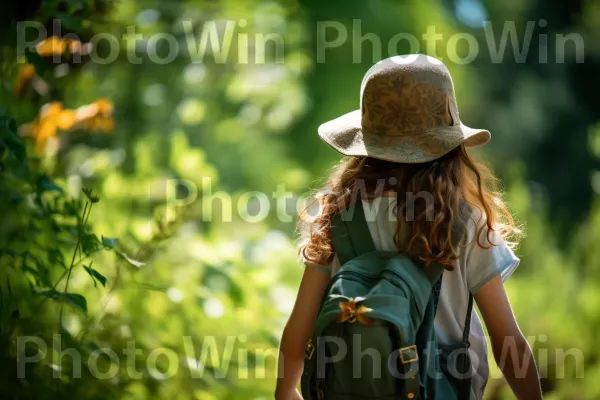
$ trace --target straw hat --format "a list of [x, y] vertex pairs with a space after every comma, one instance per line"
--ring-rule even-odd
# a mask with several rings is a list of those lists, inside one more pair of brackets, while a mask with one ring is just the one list
[[437, 159], [463, 143], [468, 146], [478, 146], [487, 143], [491, 137], [489, 131], [467, 127], [460, 120], [451, 76], [447, 68], [441, 61], [423, 54], [412, 54], [393, 57], [380, 61], [368, 70], [361, 84], [360, 109], [346, 114], [319, 126], [318, 133], [323, 140], [340, 153], [353, 156], [366, 156], [401, 163], [420, 163]]

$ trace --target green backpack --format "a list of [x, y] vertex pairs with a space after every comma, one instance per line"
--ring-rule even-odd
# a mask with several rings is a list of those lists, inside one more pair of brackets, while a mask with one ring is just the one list
[[302, 396], [305, 400], [412, 399], [469, 400], [471, 381], [471, 365], [468, 353], [468, 340], [473, 297], [469, 295], [469, 304], [462, 341], [447, 347], [437, 343], [434, 327], [434, 317], [438, 301], [431, 288], [440, 286], [443, 267], [435, 264], [423, 269], [406, 256], [398, 253], [376, 251], [365, 218], [361, 201], [356, 201], [351, 220], [345, 221], [342, 213], [336, 216], [332, 228], [332, 242], [341, 265], [340, 270], [332, 277], [322, 302], [312, 337], [306, 345], [304, 369], [301, 381]]

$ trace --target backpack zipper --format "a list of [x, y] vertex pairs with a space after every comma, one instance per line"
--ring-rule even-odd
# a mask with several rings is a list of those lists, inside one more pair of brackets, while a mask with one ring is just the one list
[[376, 277], [369, 276], [355, 271], [343, 271], [336, 275], [336, 279], [338, 276], [340, 279], [344, 277], [346, 275], [350, 275], [359, 276], [361, 277], [369, 280], [372, 281], [376, 279]]
[[[336, 279], [341, 279], [345, 277], [346, 275], [350, 275], [359, 276], [366, 279], [370, 281], [373, 281], [377, 279], [382, 279], [387, 281], [393, 285], [401, 289], [403, 289], [395, 282], [389, 278], [383, 275], [379, 275], [378, 277], [369, 276], [355, 271], [344, 271], [336, 275]], [[386, 270], [383, 272], [387, 271], [391, 273], [395, 276], [400, 279], [403, 279], [400, 275], [395, 272], [391, 270]]]
[[[388, 282], [406, 294], [405, 289], [399, 285], [391, 279], [383, 275], [379, 275], [378, 277], [374, 277], [370, 276], [354, 271], [343, 271], [336, 275], [336, 280], [342, 279], [344, 278], [348, 278], [348, 276], [358, 276], [370, 281], [374, 281], [378, 279], [387, 281]], [[402, 279], [402, 277], [398, 274], [393, 271], [389, 270], [384, 270], [390, 272], [398, 278]], [[363, 283], [356, 279], [348, 279], [359, 283]]]

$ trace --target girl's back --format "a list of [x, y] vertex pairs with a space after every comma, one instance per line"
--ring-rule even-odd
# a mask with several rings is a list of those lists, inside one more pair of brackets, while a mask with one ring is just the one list
[[[497, 245], [485, 249], [477, 245], [475, 238], [477, 225], [475, 221], [481, 219], [471, 207], [463, 206], [461, 214], [461, 221], [465, 226], [464, 235], [458, 240], [459, 244], [457, 249], [458, 259], [452, 261], [453, 271], [445, 273], [442, 281], [435, 323], [438, 341], [444, 345], [460, 340], [463, 333], [467, 310], [469, 293], [475, 293], [498, 275], [504, 282], [517, 267], [519, 260], [503, 239], [494, 231], [490, 239]], [[397, 193], [388, 192], [371, 199], [362, 199], [363, 206], [370, 233], [377, 250], [382, 251], [393, 251], [398, 249], [394, 239], [398, 228], [398, 221], [395, 212], [397, 204]], [[472, 314], [470, 329], [470, 353], [473, 366], [472, 393], [471, 398], [480, 399], [485, 387], [489, 373], [487, 357], [487, 343], [481, 321], [477, 313]], [[341, 268], [335, 255], [329, 265], [314, 264], [303, 258], [302, 261], [308, 266], [331, 277]], [[303, 223], [301, 229], [304, 242], [308, 240], [310, 227]], [[480, 234], [486, 236], [487, 229]]]

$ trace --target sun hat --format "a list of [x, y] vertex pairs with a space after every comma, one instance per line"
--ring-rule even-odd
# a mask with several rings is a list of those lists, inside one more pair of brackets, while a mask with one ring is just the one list
[[451, 74], [441, 60], [422, 54], [411, 54], [387, 58], [377, 63], [368, 70], [362, 81], [360, 95], [360, 109], [353, 111], [320, 125], [318, 129], [319, 136], [334, 149], [343, 154], [353, 156], [366, 156], [399, 163], [420, 163], [437, 159], [463, 143], [467, 146], [478, 146], [487, 143], [491, 137], [488, 130], [469, 128], [460, 122]]

